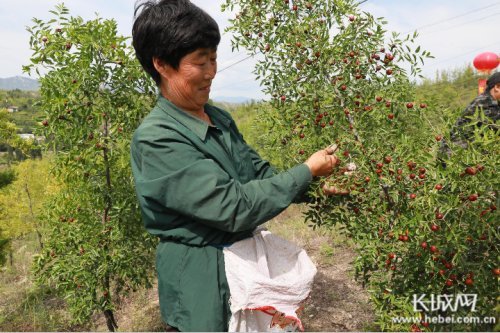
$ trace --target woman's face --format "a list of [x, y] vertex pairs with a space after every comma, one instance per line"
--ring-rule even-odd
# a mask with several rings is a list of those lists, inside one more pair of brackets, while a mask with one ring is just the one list
[[165, 87], [162, 87], [162, 93], [166, 94], [166, 98], [179, 107], [188, 111], [199, 111], [203, 110], [203, 106], [208, 102], [211, 84], [216, 74], [217, 68], [217, 50], [201, 48], [188, 54], [181, 59], [178, 70], [176, 70], [167, 65], [165, 69], [166, 76]]

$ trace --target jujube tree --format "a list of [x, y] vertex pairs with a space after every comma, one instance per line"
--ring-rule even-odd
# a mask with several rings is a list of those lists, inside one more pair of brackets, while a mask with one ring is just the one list
[[133, 132], [144, 115], [151, 107], [156, 95], [154, 84], [143, 72], [126, 38], [118, 35], [116, 21], [98, 18], [86, 21], [79, 17], [71, 17], [64, 5], [59, 5], [52, 12], [55, 18], [45, 21], [34, 19], [34, 25], [27, 30], [31, 33], [30, 44], [33, 53], [30, 64], [23, 69], [41, 74], [41, 108], [45, 113], [45, 118], [41, 119], [39, 132], [46, 137], [48, 147], [56, 151], [52, 173], [61, 183], [61, 189], [46, 206], [43, 221], [47, 227], [44, 251], [35, 260], [35, 272], [39, 282], [51, 285], [65, 297], [76, 322], [83, 323], [97, 310], [104, 314], [110, 331], [118, 327], [113, 315], [114, 303], [124, 292], [148, 284], [154, 272], [153, 258], [154, 240], [147, 235], [142, 225], [129, 164], [129, 143]]
[[[267, 148], [275, 152], [285, 167], [302, 161], [312, 152], [335, 143], [343, 164], [330, 178], [316, 180], [310, 193], [313, 199], [304, 217], [315, 226], [341, 224], [356, 243], [358, 254], [354, 264], [357, 276], [369, 287], [378, 317], [377, 322], [382, 330], [410, 330], [442, 329], [426, 322], [412, 324], [392, 323], [391, 316], [415, 317], [421, 314], [414, 312], [411, 302], [413, 294], [443, 294], [474, 293], [478, 295], [476, 316], [494, 316], [498, 283], [498, 218], [496, 209], [498, 198], [498, 144], [497, 135], [488, 125], [477, 129], [474, 143], [467, 149], [452, 146], [453, 154], [446, 158], [446, 168], [438, 155], [443, 137], [449, 141], [447, 123], [429, 122], [428, 112], [440, 112], [424, 101], [415, 101], [411, 77], [420, 75], [420, 66], [430, 54], [415, 44], [416, 33], [406, 36], [386, 33], [384, 20], [361, 11], [355, 1], [336, 1], [240, 0], [227, 2], [222, 8], [238, 11], [228, 30], [234, 33], [233, 48], [242, 48], [259, 57], [254, 73], [261, 80], [265, 93], [272, 98], [268, 112], [261, 116], [270, 131], [263, 138]], [[324, 197], [319, 188], [325, 182], [350, 193], [345, 196]], [[491, 324], [457, 326], [452, 329], [491, 329]], [[468, 316], [469, 308], [460, 308], [455, 316]], [[479, 110], [476, 118], [482, 122], [486, 121]]]

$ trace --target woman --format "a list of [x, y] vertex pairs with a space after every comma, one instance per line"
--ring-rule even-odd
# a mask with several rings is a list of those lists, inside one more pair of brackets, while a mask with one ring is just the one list
[[232, 118], [227, 112], [207, 104], [211, 85], [217, 70], [217, 47], [220, 40], [218, 25], [207, 13], [186, 0], [146, 1], [135, 8], [136, 17], [133, 28], [133, 45], [140, 63], [156, 82], [160, 91], [157, 104], [135, 132], [131, 145], [132, 168], [145, 226], [150, 233], [161, 239], [157, 249], [157, 265], [160, 306], [163, 320], [171, 327], [183, 331], [226, 331], [230, 314], [228, 302], [229, 292], [224, 269], [223, 246], [252, 236], [252, 230], [277, 215], [291, 204], [303, 197], [313, 177], [330, 175], [337, 161], [330, 148], [314, 153], [307, 161], [279, 174], [245, 143]]

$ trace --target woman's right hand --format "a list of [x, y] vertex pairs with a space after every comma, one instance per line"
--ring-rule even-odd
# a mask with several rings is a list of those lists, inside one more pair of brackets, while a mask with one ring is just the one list
[[333, 155], [336, 149], [332, 146], [325, 149], [318, 151], [313, 154], [304, 162], [309, 168], [313, 177], [320, 176], [327, 176], [331, 174], [336, 166], [339, 164], [339, 160]]

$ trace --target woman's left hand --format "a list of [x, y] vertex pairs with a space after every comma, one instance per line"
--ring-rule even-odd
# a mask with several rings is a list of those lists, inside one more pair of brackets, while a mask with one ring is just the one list
[[342, 189], [338, 189], [337, 187], [333, 186], [331, 186], [325, 183], [322, 187], [323, 194], [328, 195], [326, 196], [339, 195], [345, 196], [343, 195], [349, 195], [350, 192], [348, 190]]
[[[327, 182], [325, 182], [322, 186], [322, 188], [323, 194], [328, 196], [337, 195], [345, 196], [350, 194], [350, 191], [346, 189], [340, 189], [334, 186], [333, 186]], [[346, 167], [340, 170], [340, 174], [344, 175], [349, 176], [353, 174], [357, 168], [357, 166], [353, 163], [348, 163]]]

